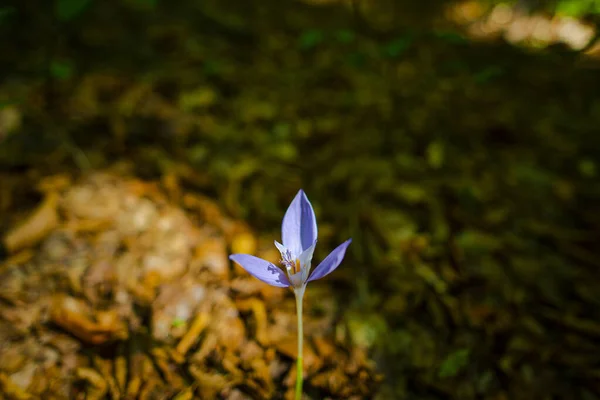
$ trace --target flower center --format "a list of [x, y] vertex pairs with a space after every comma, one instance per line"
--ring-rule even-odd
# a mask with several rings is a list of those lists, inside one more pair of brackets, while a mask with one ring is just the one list
[[281, 262], [286, 268], [289, 274], [295, 274], [301, 270], [301, 267], [300, 260], [297, 258], [294, 259], [290, 251], [286, 249], [285, 253], [282, 253], [282, 258]]

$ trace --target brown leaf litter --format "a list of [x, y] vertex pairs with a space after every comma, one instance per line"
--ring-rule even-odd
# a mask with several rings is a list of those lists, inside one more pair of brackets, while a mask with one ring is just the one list
[[[8, 399], [165, 399], [260, 399], [291, 398], [293, 392], [296, 330], [294, 302], [291, 293], [258, 282], [227, 260], [229, 249], [260, 254], [257, 238], [246, 225], [226, 217], [212, 200], [198, 194], [182, 193], [174, 179], [167, 180], [168, 198], [159, 185], [97, 172], [75, 183], [65, 176], [45, 178], [38, 186], [45, 196], [38, 208], [2, 238], [11, 255], [0, 266], [0, 394]], [[326, 316], [312, 317], [309, 299], [306, 318], [308, 327], [304, 358], [306, 391], [316, 398], [370, 398], [379, 379], [363, 350], [335, 340], [334, 307], [324, 307]], [[271, 259], [276, 256], [268, 251], [261, 255]], [[329, 304], [333, 299], [318, 300]]]

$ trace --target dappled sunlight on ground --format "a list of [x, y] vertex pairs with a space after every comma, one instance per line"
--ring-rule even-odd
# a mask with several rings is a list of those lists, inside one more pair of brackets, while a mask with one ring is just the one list
[[[463, 27], [470, 37], [476, 39], [495, 39], [501, 36], [510, 43], [533, 47], [544, 47], [561, 42], [574, 50], [580, 50], [586, 47], [593, 38], [596, 32], [595, 27], [591, 24], [571, 17], [559, 16], [552, 16], [547, 14], [537, 13], [530, 14], [524, 10], [504, 3], [488, 8], [476, 1], [469, 0], [448, 7], [446, 14], [449, 19]], [[594, 52], [590, 46], [590, 53]]]

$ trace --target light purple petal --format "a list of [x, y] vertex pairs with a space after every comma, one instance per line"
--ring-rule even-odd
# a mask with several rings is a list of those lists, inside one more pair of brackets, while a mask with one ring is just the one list
[[312, 245], [317, 240], [317, 227], [316, 218], [311, 204], [303, 190], [299, 191], [288, 208], [284, 216], [282, 224], [282, 241], [284, 246], [291, 251], [294, 257], [298, 257], [301, 253]]
[[304, 284], [303, 275], [302, 271], [301, 271], [291, 275], [289, 280], [291, 281], [293, 287], [298, 288]]
[[286, 275], [281, 270], [271, 263], [255, 256], [244, 254], [235, 254], [228, 256], [231, 260], [242, 266], [245, 270], [258, 279], [273, 286], [282, 287], [287, 287], [291, 285]]
[[311, 281], [319, 279], [329, 274], [339, 266], [343, 259], [347, 248], [353, 239], [349, 239], [341, 244], [336, 248], [316, 267], [314, 271], [309, 278], [308, 281]]
[[286, 253], [286, 249], [287, 250], [284, 245], [275, 240], [274, 243], [276, 247], [282, 256], [283, 259]]
[[302, 253], [299, 257], [300, 263], [302, 270], [302, 282], [306, 282], [310, 272], [312, 259], [315, 247], [317, 242], [315, 241], [312, 246], [302, 252]]

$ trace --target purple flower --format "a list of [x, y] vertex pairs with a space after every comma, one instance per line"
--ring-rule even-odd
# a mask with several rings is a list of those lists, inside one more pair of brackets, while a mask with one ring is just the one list
[[315, 215], [311, 204], [304, 192], [300, 189], [285, 213], [282, 223], [282, 244], [275, 240], [275, 245], [281, 254], [281, 265], [286, 268], [287, 276], [280, 268], [265, 260], [248, 254], [232, 254], [229, 258], [237, 263], [253, 276], [271, 285], [279, 287], [292, 287], [296, 289], [303, 289], [308, 282], [321, 278], [329, 274], [339, 266], [352, 239], [349, 239], [336, 248], [310, 273], [313, 254], [317, 240], [317, 225]]

